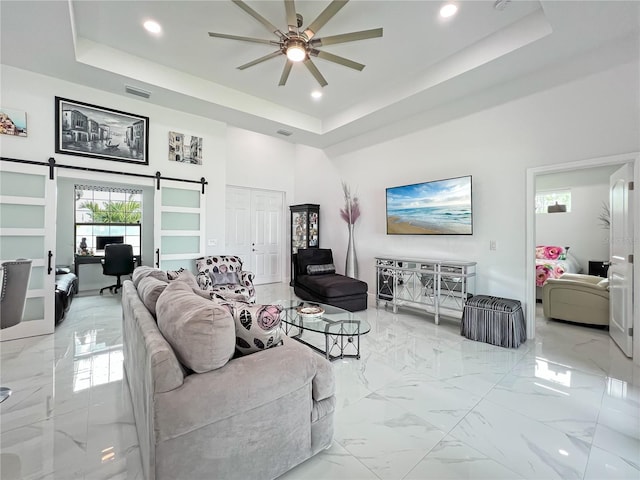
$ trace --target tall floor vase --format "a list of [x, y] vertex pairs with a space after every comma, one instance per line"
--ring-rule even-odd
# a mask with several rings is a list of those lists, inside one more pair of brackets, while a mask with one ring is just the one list
[[348, 245], [346, 257], [345, 271], [345, 275], [352, 278], [358, 278], [358, 265], [353, 236], [353, 224], [348, 224], [349, 232]]

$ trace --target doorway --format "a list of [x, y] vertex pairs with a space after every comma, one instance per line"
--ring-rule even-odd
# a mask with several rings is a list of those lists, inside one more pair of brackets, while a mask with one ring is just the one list
[[254, 284], [261, 284], [281, 282], [283, 277], [283, 224], [284, 192], [231, 186], [227, 186], [226, 193], [226, 233], [225, 246], [227, 253], [241, 256], [245, 269], [255, 273]]
[[[526, 180], [526, 190], [527, 194], [526, 201], [526, 262], [525, 274], [527, 319], [535, 319], [536, 307], [535, 258], [536, 233], [535, 220], [535, 192], [536, 176], [597, 167], [628, 164], [632, 165], [634, 183], [637, 184], [640, 177], [640, 155], [636, 153], [631, 153], [587, 160], [527, 169]], [[633, 257], [639, 249], [637, 239], [640, 239], [640, 226], [635, 222], [631, 251]], [[639, 301], [634, 301], [632, 315], [634, 326], [637, 332], [640, 326]], [[535, 338], [535, 320], [529, 320], [527, 324], [527, 338]], [[640, 298], [640, 282], [633, 281], [633, 295], [635, 299]], [[640, 200], [637, 194], [632, 198], [633, 211], [638, 211]], [[640, 266], [637, 262], [633, 266], [633, 278], [640, 278]], [[640, 336], [635, 336], [634, 341], [634, 348], [636, 352], [640, 352]], [[640, 355], [636, 354], [635, 363], [640, 363]]]

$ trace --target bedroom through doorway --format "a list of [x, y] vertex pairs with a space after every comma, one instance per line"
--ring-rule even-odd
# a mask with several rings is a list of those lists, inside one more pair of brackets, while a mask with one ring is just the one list
[[[526, 252], [527, 318], [542, 317], [536, 322], [527, 322], [527, 338], [536, 338], [536, 324], [545, 319], [540, 301], [541, 286], [549, 279], [568, 271], [585, 274], [591, 274], [606, 281], [608, 263], [611, 259], [610, 242], [611, 233], [606, 224], [611, 195], [610, 176], [624, 165], [630, 165], [630, 180], [636, 183], [639, 175], [638, 154], [632, 153], [550, 166], [527, 169], [527, 219]], [[629, 194], [629, 208], [623, 217], [617, 216], [619, 224], [631, 225], [630, 237], [625, 239], [629, 246], [629, 259], [633, 258], [638, 243], [632, 240], [637, 235], [638, 225], [633, 226], [633, 209], [637, 209], [638, 199]], [[638, 273], [638, 266], [630, 263], [624, 283], [617, 283], [615, 297], [619, 303], [621, 291], [627, 299], [638, 298], [638, 284], [632, 280]], [[546, 195], [550, 196], [555, 192], [560, 194], [569, 192], [570, 200], [565, 194], [563, 200], [546, 206], [546, 212], [541, 212], [540, 197]], [[624, 324], [630, 327], [638, 321], [638, 306], [629, 301], [629, 306], [624, 312]], [[591, 323], [589, 319], [584, 322], [575, 322], [576, 329], [582, 323]], [[608, 324], [606, 312], [602, 324]], [[536, 213], [536, 196], [538, 200], [538, 213]], [[578, 318], [588, 318], [580, 312]], [[541, 265], [548, 263], [545, 271]], [[625, 354], [632, 356], [631, 349]]]

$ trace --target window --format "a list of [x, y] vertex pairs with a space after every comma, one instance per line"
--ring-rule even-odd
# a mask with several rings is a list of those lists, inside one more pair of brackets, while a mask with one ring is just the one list
[[536, 193], [535, 202], [535, 213], [548, 213], [548, 206], [562, 205], [566, 205], [566, 212], [571, 212], [571, 190], [555, 190], [553, 191], [544, 191]]
[[75, 185], [75, 239], [76, 253], [90, 255], [104, 255], [104, 243], [123, 243], [132, 245], [134, 255], [141, 255], [142, 190], [123, 188], [83, 185]]

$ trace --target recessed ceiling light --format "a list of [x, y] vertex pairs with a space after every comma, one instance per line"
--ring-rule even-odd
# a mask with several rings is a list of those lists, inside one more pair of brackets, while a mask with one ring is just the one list
[[144, 28], [149, 32], [154, 34], [158, 34], [161, 33], [162, 29], [159, 23], [153, 20], [146, 20], [143, 24]]
[[456, 5], [452, 3], [448, 3], [444, 5], [443, 5], [440, 10], [440, 16], [444, 18], [448, 18], [451, 17], [457, 13], [458, 9], [457, 5]]
[[317, 90], [316, 90], [311, 93], [312, 98], [317, 99], [321, 98], [322, 96], [322, 92]]

